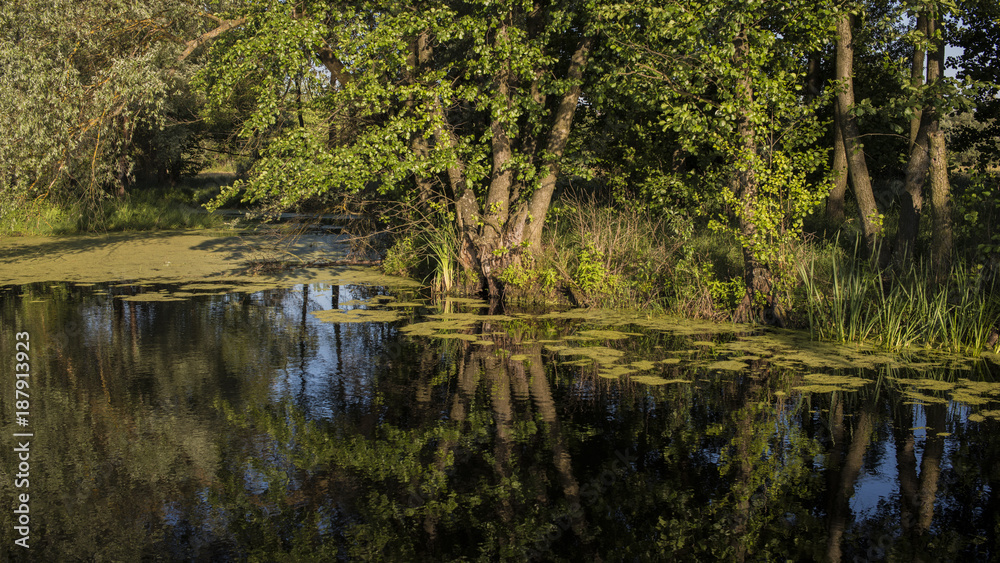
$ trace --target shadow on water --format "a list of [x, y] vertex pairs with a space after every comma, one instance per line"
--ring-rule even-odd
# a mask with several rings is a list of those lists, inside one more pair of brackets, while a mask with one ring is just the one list
[[[372, 286], [316, 283], [259, 291], [210, 284], [154, 287], [60, 283], [9, 287], [0, 292], [0, 355], [14, 357], [14, 330], [31, 334], [31, 549], [4, 544], [6, 554], [36, 560], [544, 560], [628, 561], [683, 560], [992, 560], [998, 558], [1000, 388], [988, 362], [898, 359], [822, 347], [810, 352], [802, 338], [786, 332], [737, 333], [733, 330], [578, 312], [476, 314], [488, 305], [470, 300], [427, 301], [419, 295]], [[7, 436], [15, 431], [13, 385], [2, 385], [2, 406]], [[14, 458], [2, 455], [4, 498], [14, 499]], [[128, 297], [148, 290], [185, 295], [179, 301], [130, 301]], [[3, 510], [0, 525], [11, 531], [15, 514]]]

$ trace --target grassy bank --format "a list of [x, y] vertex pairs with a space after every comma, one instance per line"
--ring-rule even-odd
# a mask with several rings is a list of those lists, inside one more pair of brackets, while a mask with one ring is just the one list
[[221, 228], [224, 224], [224, 217], [206, 212], [200, 206], [218, 192], [218, 185], [221, 179], [214, 176], [193, 179], [177, 185], [133, 190], [121, 198], [109, 197], [96, 201], [55, 202], [45, 198], [25, 201], [7, 211], [0, 219], [0, 236], [44, 236], [104, 232], [180, 229]]

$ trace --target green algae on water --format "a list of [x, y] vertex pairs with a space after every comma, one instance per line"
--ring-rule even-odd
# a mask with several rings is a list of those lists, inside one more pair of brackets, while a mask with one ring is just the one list
[[658, 376], [644, 375], [635, 375], [630, 376], [630, 380], [642, 384], [655, 386], [679, 383], [692, 383], [691, 381], [683, 379], [666, 379]]
[[352, 309], [348, 310], [340, 309], [332, 309], [328, 310], [311, 312], [315, 317], [324, 322], [345, 323], [390, 322], [396, 321], [404, 317], [402, 314], [396, 311], [391, 311], [368, 309]]
[[584, 356], [598, 362], [605, 363], [610, 363], [616, 361], [625, 354], [621, 350], [600, 346], [587, 346], [585, 347], [564, 347], [558, 351], [558, 354], [564, 356]]
[[740, 361], [730, 360], [712, 362], [705, 367], [710, 370], [733, 371], [740, 371], [747, 368], [748, 364]]
[[871, 382], [861, 377], [841, 375], [833, 375], [821, 373], [803, 375], [803, 385], [795, 386], [792, 389], [806, 393], [827, 393], [837, 391], [855, 391]]
[[623, 332], [612, 330], [604, 330], [592, 329], [590, 330], [583, 330], [577, 332], [578, 337], [584, 337], [588, 339], [616, 340], [620, 340], [628, 338], [629, 334]]

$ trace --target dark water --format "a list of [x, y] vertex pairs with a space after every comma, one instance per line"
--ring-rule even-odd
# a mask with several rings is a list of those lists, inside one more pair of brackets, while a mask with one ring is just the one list
[[[575, 342], [617, 349], [628, 360], [657, 362], [643, 374], [683, 382], [649, 386], [628, 376], [601, 377], [596, 366], [557, 353], [552, 343], [599, 322], [521, 317], [475, 323], [461, 332], [492, 343], [401, 335], [399, 328], [436, 308], [407, 309], [405, 321], [340, 324], [320, 321], [310, 312], [339, 307], [386, 292], [378, 287], [314, 285], [259, 292], [196, 296], [175, 302], [127, 302], [116, 296], [144, 291], [134, 286], [84, 286], [39, 283], [0, 292], [0, 409], [4, 426], [2, 553], [16, 561], [320, 561], [353, 560], [781, 561], [788, 560], [992, 561], [1000, 559], [999, 391], [988, 361], [819, 371], [864, 380], [849, 390], [796, 391], [816, 370], [760, 354], [744, 356], [745, 369], [706, 368], [722, 358], [712, 344], [735, 340], [735, 334], [680, 334], [640, 327], [617, 327], [634, 335]], [[16, 424], [16, 345], [20, 331], [30, 334], [29, 425]], [[17, 546], [18, 495], [29, 493], [29, 549]], [[18, 488], [18, 440], [30, 440], [29, 482]], [[936, 382], [920, 387], [913, 378]]]

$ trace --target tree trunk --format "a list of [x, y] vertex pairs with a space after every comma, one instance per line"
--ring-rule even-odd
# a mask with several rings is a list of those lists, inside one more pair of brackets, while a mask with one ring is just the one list
[[[914, 52], [912, 57], [911, 72], [911, 86], [918, 88], [923, 84], [924, 62], [926, 55], [925, 49], [918, 43], [914, 47]], [[910, 125], [910, 140], [909, 149], [911, 154], [913, 153], [921, 125], [922, 109], [918, 107], [911, 118]], [[916, 26], [916, 30], [920, 36], [917, 41], [928, 36], [928, 21], [925, 13], [919, 13], [917, 19]], [[932, 80], [928, 77], [928, 83]]]
[[[755, 204], [759, 195], [759, 180], [752, 164], [758, 150], [756, 135], [749, 113], [740, 116], [737, 126], [737, 130], [742, 156], [750, 161], [736, 167], [732, 177], [730, 188], [738, 201], [742, 202], [742, 208], [738, 213], [738, 226], [741, 236], [746, 241], [753, 241], [757, 234], [755, 211]], [[747, 292], [734, 313], [734, 320], [741, 322], [754, 320], [759, 312], [774, 313], [774, 299], [771, 274], [766, 264], [762, 262], [753, 243], [744, 243], [742, 250], [744, 265], [744, 281]], [[745, 72], [738, 86], [739, 105], [748, 109], [752, 104], [754, 95], [750, 76]], [[735, 50], [734, 67], [743, 68], [749, 49], [744, 31], [734, 41]]]
[[850, 113], [855, 104], [853, 84], [853, 50], [850, 14], [843, 13], [837, 19], [836, 57], [836, 78], [840, 84], [837, 99], [836, 120], [842, 130], [851, 182], [853, 186], [861, 217], [862, 231], [868, 256], [874, 258], [881, 229], [878, 219], [879, 215], [863, 150], [856, 118]]
[[[943, 133], [940, 129], [939, 114], [935, 111], [928, 129], [928, 141], [930, 156], [930, 185], [932, 209], [933, 229], [931, 259], [934, 281], [939, 284], [946, 282], [951, 269], [953, 245], [953, 232], [950, 197], [950, 188], [946, 158], [946, 145]], [[940, 38], [934, 37], [934, 52], [928, 56], [928, 84], [932, 74], [939, 80], [944, 64], [944, 44]], [[928, 32], [936, 34], [939, 20], [928, 18]]]
[[[900, 212], [894, 260], [899, 267], [905, 267], [914, 255], [923, 205], [923, 189], [930, 163], [928, 134], [931, 128], [937, 125], [937, 114], [933, 105], [928, 105], [916, 112], [911, 120], [910, 143], [910, 159], [907, 166], [903, 194], [900, 200]], [[918, 45], [914, 49], [911, 72], [911, 82], [916, 86], [921, 85], [925, 56], [935, 57], [934, 52], [928, 53]], [[936, 20], [920, 13], [917, 22], [917, 31], [925, 37], [933, 34], [936, 26]], [[929, 60], [926, 68], [928, 85], [934, 84], [940, 77], [940, 66]]]
[[843, 135], [839, 122], [835, 122], [833, 127], [834, 137], [834, 151], [832, 168], [834, 183], [828, 196], [826, 211], [828, 220], [833, 226], [838, 227], [845, 221], [845, 197], [848, 185], [848, 165]]
[[943, 132], [936, 128], [929, 134], [930, 156], [930, 180], [933, 226], [931, 257], [932, 268], [935, 283], [941, 284], [946, 282], [951, 269], [953, 245], [953, 228], [951, 215], [950, 188], [946, 158], [945, 140]]
[[914, 253], [923, 206], [923, 188], [929, 165], [928, 134], [932, 110], [923, 111], [923, 117], [914, 142], [906, 172], [903, 194], [900, 199], [900, 212], [894, 261], [900, 266], [904, 266], [909, 263]]
[[583, 73], [593, 41], [593, 37], [585, 37], [580, 40], [572, 57], [567, 76], [570, 86], [564, 94], [556, 112], [546, 151], [551, 160], [542, 179], [539, 187], [533, 195], [528, 206], [517, 218], [522, 223], [524, 231], [524, 240], [529, 241], [529, 249], [536, 251], [540, 248], [543, 223], [551, 202], [559, 172], [561, 159], [565, 151], [580, 94]]
[[[411, 41], [410, 50], [407, 59], [407, 74], [406, 79], [409, 84], [415, 84], [425, 69], [429, 66], [433, 52], [430, 43], [429, 32], [425, 30], [420, 33]], [[418, 196], [418, 203], [421, 209], [426, 215], [430, 214], [430, 202], [433, 198], [433, 179], [424, 174], [417, 172], [414, 178]], [[428, 158], [430, 149], [426, 133], [422, 131], [417, 131], [412, 134], [410, 141], [410, 151], [421, 160]], [[411, 93], [406, 102], [406, 108], [414, 113], [419, 102]]]

